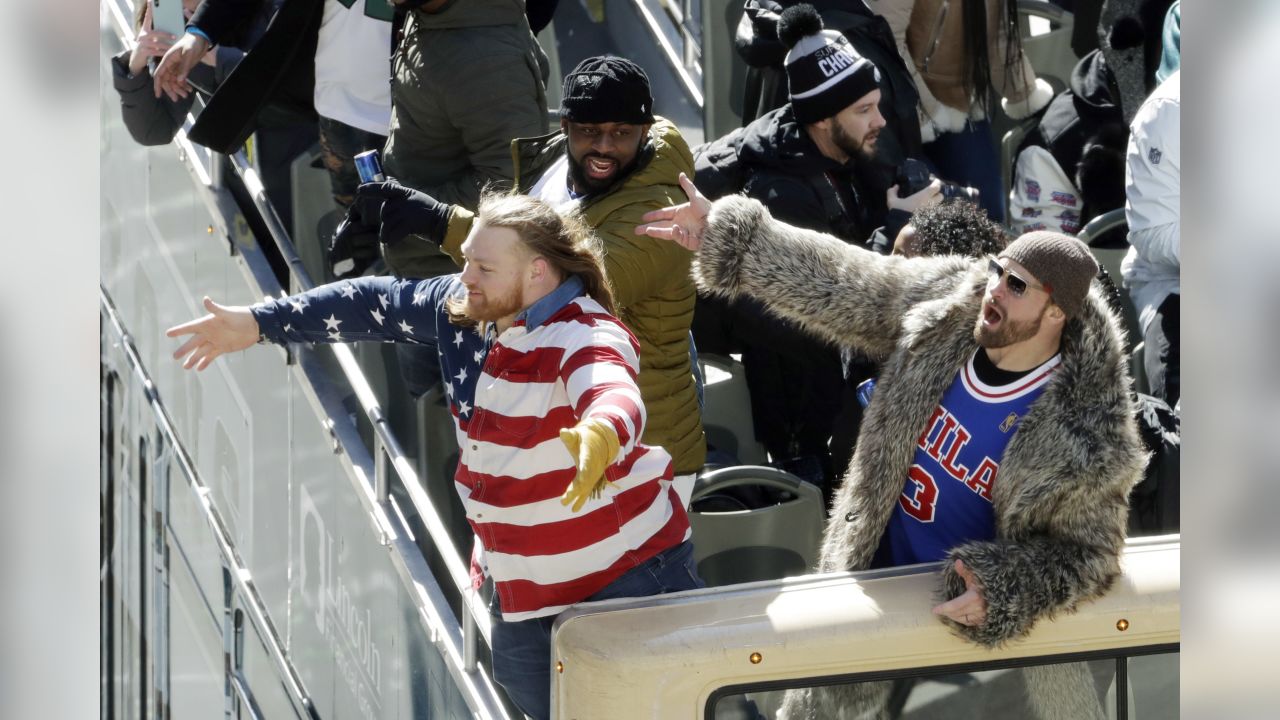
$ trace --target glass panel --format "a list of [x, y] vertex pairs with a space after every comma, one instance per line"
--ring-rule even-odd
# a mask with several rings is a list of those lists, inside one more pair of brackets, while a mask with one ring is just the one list
[[1128, 717], [1132, 720], [1151, 720], [1177, 717], [1179, 713], [1179, 652], [1129, 658], [1128, 662], [1129, 708]]
[[[1044, 717], [1063, 718], [1092, 718], [1115, 717], [1114, 710], [1105, 710], [1109, 692], [1114, 686], [1116, 662], [1112, 659], [956, 673], [941, 673], [897, 680], [832, 685], [787, 691], [755, 692], [721, 698], [715, 707], [716, 720], [755, 720], [779, 717], [889, 717], [916, 720], [947, 720]], [[784, 703], [800, 712], [779, 713]]]

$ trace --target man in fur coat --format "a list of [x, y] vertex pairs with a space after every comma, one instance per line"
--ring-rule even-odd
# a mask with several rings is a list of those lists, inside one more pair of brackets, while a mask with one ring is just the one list
[[[692, 270], [699, 289], [727, 296], [751, 295], [808, 332], [878, 360], [882, 369], [856, 448], [826, 527], [818, 571], [827, 572], [945, 560], [937, 615], [959, 635], [990, 648], [1027, 634], [1037, 621], [1105, 593], [1116, 576], [1125, 534], [1128, 492], [1141, 477], [1145, 458], [1137, 431], [1119, 322], [1107, 307], [1094, 278], [1098, 268], [1087, 247], [1075, 238], [1045, 231], [1023, 235], [994, 258], [883, 256], [774, 220], [759, 202], [735, 195], [711, 203], [684, 177], [680, 180], [691, 202], [647, 214], [637, 233], [674, 240], [698, 254]], [[790, 692], [783, 717], [843, 717], [858, 692], [833, 688]]]

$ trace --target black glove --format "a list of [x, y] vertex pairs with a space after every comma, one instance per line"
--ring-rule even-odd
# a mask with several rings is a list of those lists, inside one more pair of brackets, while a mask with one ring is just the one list
[[375, 205], [370, 209], [364, 209], [356, 202], [347, 209], [345, 216], [337, 226], [329, 243], [327, 256], [333, 275], [339, 279], [359, 275], [379, 257], [378, 246], [378, 237], [380, 205]]
[[362, 213], [368, 218], [374, 204], [380, 204], [379, 240], [385, 245], [393, 246], [411, 234], [423, 236], [438, 246], [443, 245], [447, 229], [451, 206], [437, 201], [427, 194], [402, 185], [393, 179], [381, 182], [365, 183], [357, 188], [353, 207], [360, 207]]

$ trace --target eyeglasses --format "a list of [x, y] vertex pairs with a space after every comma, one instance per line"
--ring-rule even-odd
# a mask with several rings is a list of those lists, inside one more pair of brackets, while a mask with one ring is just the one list
[[1029, 288], [1049, 293], [1051, 291], [1042, 285], [1031, 283], [1001, 265], [994, 256], [988, 256], [988, 289], [998, 285], [1001, 278], [1007, 275], [1006, 285], [1011, 293], [1016, 297], [1022, 297]]

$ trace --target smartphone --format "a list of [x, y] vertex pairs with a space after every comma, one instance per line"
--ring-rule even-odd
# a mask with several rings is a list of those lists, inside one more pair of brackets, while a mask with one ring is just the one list
[[186, 22], [183, 9], [182, 0], [148, 0], [151, 4], [153, 26], [155, 30], [165, 32], [179, 38], [184, 34]]

